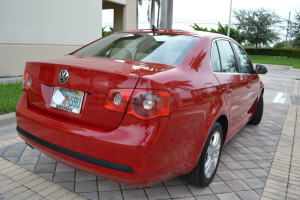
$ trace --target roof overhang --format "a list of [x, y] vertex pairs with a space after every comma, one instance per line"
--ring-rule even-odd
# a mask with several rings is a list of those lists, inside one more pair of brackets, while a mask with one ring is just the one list
[[126, 5], [126, 0], [103, 0], [103, 2], [105, 2], [106, 4], [106, 2], [118, 4], [122, 5]]

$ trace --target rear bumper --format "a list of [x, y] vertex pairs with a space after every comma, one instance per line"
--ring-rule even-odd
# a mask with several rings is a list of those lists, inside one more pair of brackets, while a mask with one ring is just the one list
[[[18, 130], [20, 137], [32, 146], [47, 155], [59, 161], [78, 169], [109, 179], [125, 184], [139, 186], [148, 186], [187, 173], [193, 169], [197, 162], [193, 153], [196, 140], [182, 140], [182, 132], [187, 130], [179, 129], [172, 131], [168, 131], [167, 126], [167, 118], [160, 118], [159, 120], [145, 121], [138, 121], [134, 118], [129, 116], [124, 117], [122, 124], [116, 130], [109, 130], [101, 129], [63, 119], [34, 109], [28, 105], [26, 95], [23, 93], [16, 110]], [[183, 129], [193, 129], [200, 128], [191, 126]], [[189, 131], [193, 137], [195, 132]]]
[[62, 154], [89, 163], [99, 166], [120, 171], [131, 173], [134, 173], [133, 169], [129, 166], [128, 165], [124, 165], [108, 161], [97, 158], [83, 154], [62, 147], [49, 142], [41, 139], [29, 133], [17, 126], [17, 130], [19, 134], [35, 143]]

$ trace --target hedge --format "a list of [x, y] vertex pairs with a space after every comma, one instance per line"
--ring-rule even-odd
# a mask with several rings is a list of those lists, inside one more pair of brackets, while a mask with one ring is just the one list
[[269, 48], [259, 48], [257, 49], [257, 53], [255, 52], [255, 48], [245, 48], [246, 52], [250, 55], [264, 55], [271, 56], [282, 57], [295, 58], [300, 59], [300, 49], [287, 49]]

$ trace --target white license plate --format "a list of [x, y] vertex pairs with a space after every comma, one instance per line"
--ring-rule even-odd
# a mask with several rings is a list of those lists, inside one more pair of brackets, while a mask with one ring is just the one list
[[70, 112], [78, 114], [80, 113], [84, 95], [84, 92], [74, 90], [63, 88], [58, 87], [54, 87], [53, 93], [50, 106], [52, 107]]

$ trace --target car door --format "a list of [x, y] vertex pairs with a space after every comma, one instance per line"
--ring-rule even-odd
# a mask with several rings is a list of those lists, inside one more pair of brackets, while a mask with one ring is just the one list
[[244, 119], [246, 116], [245, 112], [245, 108], [247, 101], [247, 94], [248, 96], [247, 87], [247, 82], [244, 81], [243, 76], [239, 71], [239, 69], [235, 55], [231, 46], [228, 40], [219, 39], [219, 40], [214, 41], [213, 46], [212, 55], [212, 59], [213, 71], [219, 82], [225, 99], [228, 107], [229, 115], [228, 133], [227, 137], [232, 137], [245, 124]]
[[251, 116], [251, 112], [252, 108], [256, 105], [256, 103], [259, 99], [258, 92], [260, 88], [260, 84], [258, 75], [254, 72], [253, 66], [244, 49], [237, 44], [232, 42], [232, 45], [234, 50], [236, 54], [237, 60], [238, 63], [240, 68], [240, 72], [242, 73], [243, 79], [246, 83], [247, 91], [247, 99], [245, 108], [245, 112], [248, 116], [244, 119], [248, 121]]

